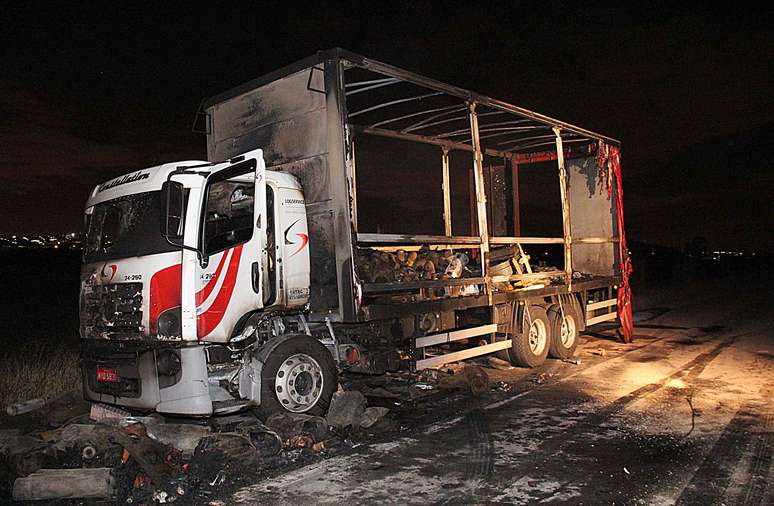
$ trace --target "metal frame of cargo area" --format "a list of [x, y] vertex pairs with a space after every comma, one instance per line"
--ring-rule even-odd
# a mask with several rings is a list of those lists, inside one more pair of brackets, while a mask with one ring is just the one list
[[[628, 276], [628, 257], [623, 239], [618, 141], [570, 124], [340, 49], [324, 51], [217, 96], [204, 103], [209, 160], [218, 162], [254, 148], [263, 148], [268, 169], [293, 173], [301, 182], [306, 198], [311, 250], [311, 283], [310, 320], [345, 324], [389, 319], [430, 311], [462, 310], [479, 307], [513, 305], [522, 300], [576, 293], [582, 300], [587, 324], [615, 319], [616, 291]], [[441, 180], [443, 233], [433, 235], [363, 232], [358, 228], [358, 179], [371, 168], [361, 165], [360, 144], [365, 137], [385, 138], [437, 148], [437, 170]], [[477, 276], [452, 279], [368, 282], [358, 273], [357, 252], [367, 248], [381, 251], [414, 250], [421, 248], [467, 250]], [[558, 177], [556, 187], [534, 189], [560, 195], [561, 233], [548, 237], [520, 236], [519, 192], [532, 191], [519, 187], [519, 168], [549, 162]], [[499, 274], [491, 269], [499, 250], [549, 245], [562, 250], [563, 262], [554, 269], [535, 272]], [[470, 156], [470, 232], [454, 236], [449, 174], [450, 156]], [[496, 319], [492, 315], [480, 334], [492, 332]], [[408, 183], [401, 191], [411, 192]], [[448, 331], [442, 338], [452, 340]]]

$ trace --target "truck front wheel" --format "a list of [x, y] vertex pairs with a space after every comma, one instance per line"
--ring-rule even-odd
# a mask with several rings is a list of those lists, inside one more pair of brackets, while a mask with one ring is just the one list
[[512, 335], [512, 342], [511, 357], [517, 365], [528, 367], [537, 367], [545, 361], [548, 354], [550, 339], [550, 324], [544, 307], [535, 305], [527, 305], [524, 310], [522, 332]]
[[298, 335], [289, 338], [275, 347], [267, 358], [261, 374], [261, 403], [258, 410], [261, 415], [268, 416], [273, 413], [283, 411], [322, 416], [326, 414], [333, 394], [337, 388], [337, 375], [334, 360], [327, 348], [316, 339], [305, 335]]

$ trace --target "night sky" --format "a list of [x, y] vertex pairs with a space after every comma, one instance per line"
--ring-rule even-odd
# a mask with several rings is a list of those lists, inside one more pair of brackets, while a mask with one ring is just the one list
[[774, 193], [774, 58], [773, 13], [729, 4], [717, 11], [678, 6], [592, 7], [585, 2], [569, 8], [556, 2], [459, 3], [460, 7], [418, 1], [407, 4], [395, 2], [327, 2], [321, 5], [259, 2], [251, 10], [219, 6], [197, 11], [192, 2], [176, 9], [157, 3], [124, 12], [105, 3], [101, 8], [33, 6], [4, 7], [2, 14], [0, 77], [0, 233], [64, 232], [80, 228], [83, 203], [90, 189], [97, 183], [134, 169], [167, 161], [205, 158], [205, 137], [190, 131], [200, 100], [323, 49], [338, 46], [583, 126], [621, 140], [627, 225], [629, 239], [680, 247], [692, 237], [703, 236], [715, 248], [773, 250], [771, 199]]

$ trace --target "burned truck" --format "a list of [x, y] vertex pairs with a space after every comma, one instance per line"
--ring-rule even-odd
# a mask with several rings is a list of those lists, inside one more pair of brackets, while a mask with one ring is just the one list
[[492, 353], [518, 366], [537, 367], [549, 357], [564, 359], [573, 356], [580, 332], [590, 325], [619, 320], [625, 341], [631, 338], [630, 265], [624, 237], [619, 142], [607, 136], [339, 49], [325, 51], [205, 101], [198, 121], [207, 136], [207, 160], [170, 163], [133, 172], [95, 187], [86, 204], [86, 235], [80, 304], [83, 386], [87, 400], [164, 413], [205, 416], [247, 409], [323, 414], [337, 388], [340, 370], [373, 375], [399, 369], [421, 370]]

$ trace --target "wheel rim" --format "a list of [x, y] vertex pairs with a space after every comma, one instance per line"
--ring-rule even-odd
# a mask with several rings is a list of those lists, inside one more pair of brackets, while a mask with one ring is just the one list
[[531, 322], [529, 327], [528, 336], [529, 345], [531, 352], [535, 355], [541, 355], [545, 348], [547, 343], [547, 331], [545, 323], [542, 320], [536, 319]]
[[576, 325], [574, 319], [571, 315], [565, 315], [562, 320], [560, 331], [560, 336], [561, 342], [563, 347], [568, 348], [572, 347], [574, 343], [576, 334]]
[[300, 413], [310, 410], [321, 397], [324, 383], [322, 369], [317, 361], [309, 355], [303, 354], [296, 354], [287, 358], [280, 366], [275, 376], [275, 390], [277, 397], [283, 408], [291, 412]]

